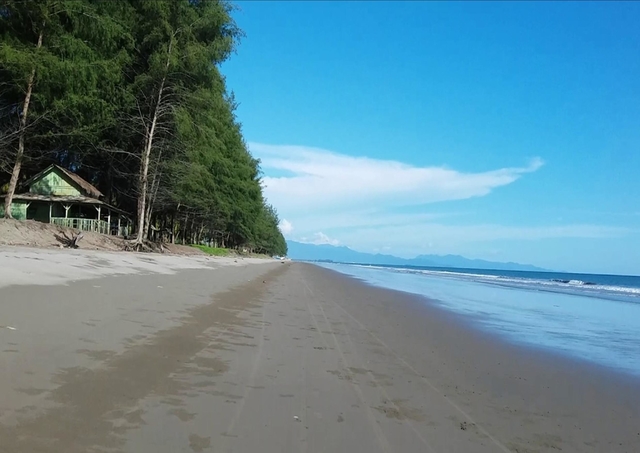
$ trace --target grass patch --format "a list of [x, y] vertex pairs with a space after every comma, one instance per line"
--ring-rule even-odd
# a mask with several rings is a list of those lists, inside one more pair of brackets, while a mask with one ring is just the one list
[[211, 247], [204, 245], [191, 245], [194, 247], [210, 255], [215, 256], [229, 256], [230, 254], [230, 250], [226, 248], [219, 248]]

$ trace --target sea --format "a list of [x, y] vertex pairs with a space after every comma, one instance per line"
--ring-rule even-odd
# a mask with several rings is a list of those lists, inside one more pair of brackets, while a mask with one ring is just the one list
[[496, 334], [511, 342], [531, 347], [545, 349], [610, 368], [614, 370], [640, 378], [640, 277], [636, 276], [490, 270], [330, 263], [315, 263], [321, 266], [355, 277], [371, 285], [421, 295], [444, 308], [463, 315], [479, 328]]

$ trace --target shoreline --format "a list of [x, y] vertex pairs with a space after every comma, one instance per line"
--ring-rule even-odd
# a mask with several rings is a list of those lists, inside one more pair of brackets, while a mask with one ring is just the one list
[[631, 371], [623, 368], [598, 363], [592, 360], [574, 355], [567, 351], [547, 345], [535, 344], [526, 341], [518, 340], [514, 337], [500, 332], [491, 327], [487, 321], [492, 318], [479, 315], [459, 312], [447, 307], [446, 303], [426, 295], [382, 287], [355, 276], [341, 273], [332, 269], [323, 268], [340, 276], [353, 280], [358, 283], [376, 290], [384, 290], [402, 294], [409, 297], [414, 297], [418, 299], [427, 307], [427, 311], [438, 311], [440, 316], [446, 318], [451, 317], [450, 322], [459, 323], [462, 328], [472, 330], [483, 336], [490, 337], [506, 346], [521, 349], [526, 353], [541, 356], [551, 361], [567, 362], [574, 366], [580, 366], [601, 374], [614, 374], [625, 380], [640, 382], [640, 374]]
[[[382, 287], [369, 282], [364, 279], [320, 266], [315, 267], [331, 273], [337, 278], [350, 280], [374, 291], [388, 292], [389, 299], [400, 298], [405, 303], [413, 298], [411, 307], [416, 313], [418, 317], [429, 318], [437, 315], [439, 321], [447, 324], [453, 330], [461, 329], [474, 339], [507, 350], [515, 356], [525, 354], [543, 362], [549, 366], [558, 366], [568, 369], [578, 369], [582, 372], [592, 375], [603, 381], [614, 379], [627, 384], [640, 390], [640, 375], [625, 369], [595, 362], [587, 358], [578, 357], [566, 351], [544, 345], [536, 345], [526, 341], [519, 341], [493, 329], [479, 315], [458, 312], [447, 307], [446, 303], [426, 295]], [[640, 415], [640, 398], [638, 398], [639, 408]], [[312, 263], [304, 263], [309, 265], [316, 266]], [[469, 344], [475, 343], [471, 340]]]
[[[517, 402], [536, 407], [539, 415], [545, 412], [560, 414], [567, 408], [582, 407], [575, 412], [576, 422], [582, 419], [592, 432], [616, 431], [622, 421], [626, 426], [626, 439], [637, 447], [629, 449], [627, 441], [620, 445], [615, 445], [614, 439], [622, 439], [623, 434], [609, 435], [608, 451], [636, 452], [640, 447], [640, 405], [640, 379], [635, 375], [544, 347], [537, 347], [524, 343], [511, 342], [500, 334], [477, 325], [473, 316], [456, 312], [425, 296], [376, 286], [361, 279], [319, 266], [306, 263], [336, 282], [336, 291], [343, 291], [354, 285], [362, 286], [365, 293], [362, 298], [378, 299], [375, 309], [383, 309], [383, 300], [400, 305], [396, 308], [386, 307], [385, 313], [398, 313], [406, 330], [423, 332], [421, 342], [432, 347], [430, 354], [440, 366], [446, 367], [447, 371], [435, 373], [432, 378], [439, 381], [439, 385], [453, 393], [458, 389], [480, 387], [491, 394], [491, 398], [477, 398], [474, 406], [487, 416], [489, 406], [506, 407]], [[546, 429], [562, 437], [553, 422]], [[414, 360], [419, 361], [420, 353], [414, 349]], [[589, 451], [585, 443], [584, 450], [576, 447], [575, 452]], [[358, 315], [362, 317], [365, 313], [359, 310]], [[563, 451], [573, 451], [563, 446]], [[628, 420], [636, 420], [635, 425]]]
[[384, 270], [362, 272], [350, 267], [335, 267], [320, 266], [377, 288], [386, 288], [425, 298], [431, 306], [435, 306], [469, 321], [470, 327], [498, 337], [501, 341], [548, 354], [588, 366], [599, 367], [634, 378], [640, 378], [640, 363], [638, 354], [640, 305], [618, 300], [581, 294], [569, 294], [498, 285], [483, 282], [407, 274], [388, 273]]

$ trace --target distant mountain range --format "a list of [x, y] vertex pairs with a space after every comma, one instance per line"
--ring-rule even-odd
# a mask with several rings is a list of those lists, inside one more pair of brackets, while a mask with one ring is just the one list
[[519, 271], [545, 271], [545, 269], [530, 265], [511, 262], [506, 263], [466, 258], [458, 255], [421, 255], [411, 259], [405, 259], [390, 255], [364, 253], [355, 251], [345, 246], [319, 245], [303, 243], [292, 241], [287, 241], [288, 247], [288, 256], [294, 260], [315, 261], [329, 261], [343, 263], [349, 263], [383, 265], [398, 265], [476, 269], [512, 270]]

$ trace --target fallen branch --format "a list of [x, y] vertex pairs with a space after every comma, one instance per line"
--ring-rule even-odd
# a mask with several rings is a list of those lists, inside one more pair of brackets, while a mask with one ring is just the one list
[[78, 248], [78, 244], [80, 241], [84, 236], [84, 235], [80, 230], [77, 235], [73, 237], [70, 243], [69, 247], [74, 248]]
[[72, 248], [76, 249], [81, 239], [83, 239], [84, 235], [82, 231], [78, 231], [78, 233], [69, 237], [64, 232], [60, 235], [54, 234], [55, 238], [66, 248]]

